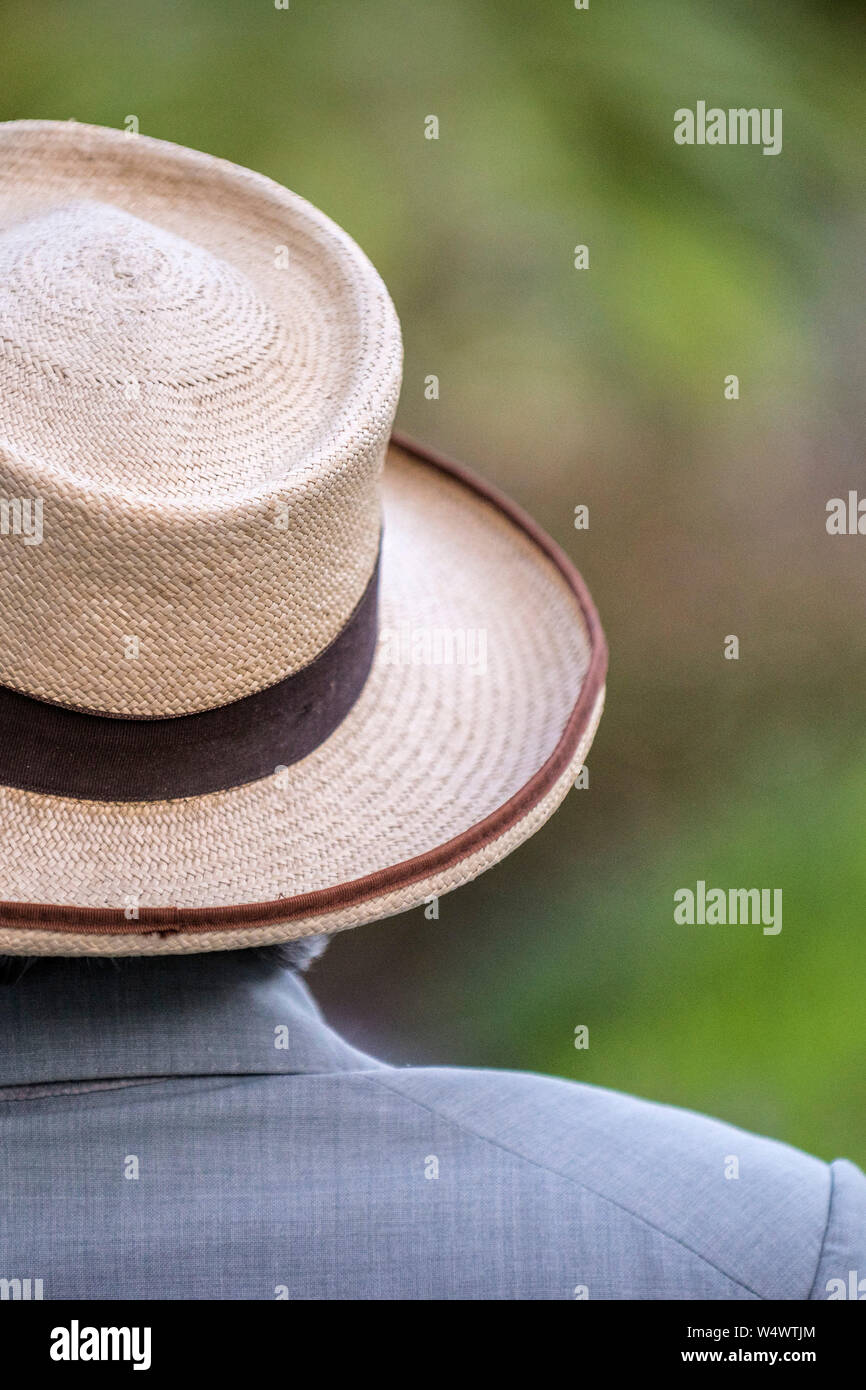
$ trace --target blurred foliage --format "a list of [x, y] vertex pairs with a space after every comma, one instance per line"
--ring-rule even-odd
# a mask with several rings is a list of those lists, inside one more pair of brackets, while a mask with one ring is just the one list
[[[4, 2], [0, 117], [43, 116], [121, 126], [134, 113], [143, 132], [210, 151], [273, 175], [324, 208], [359, 240], [387, 280], [403, 322], [407, 352], [402, 427], [480, 467], [532, 508], [583, 567], [605, 619], [613, 655], [608, 710], [591, 759], [591, 789], [575, 793], [548, 828], [493, 873], [443, 902], [437, 924], [418, 913], [341, 937], [315, 973], [327, 1009], [358, 1041], [393, 1058], [541, 1068], [708, 1111], [829, 1156], [840, 1152], [865, 1162], [863, 835], [866, 794], [862, 714], [866, 654], [862, 539], [826, 537], [824, 505], [862, 480], [863, 15], [858, 5], [774, 0], [624, 0], [578, 12], [568, 0], [292, 0], [287, 12], [264, 0], [159, 0], [128, 7], [103, 0]], [[701, 878], [725, 886], [782, 886], [786, 920], [778, 938], [747, 927], [675, 927], [672, 892]], [[784, 151], [774, 159], [751, 147], [681, 148], [673, 142], [673, 111], [703, 98], [713, 105], [784, 108]], [[590, 531], [570, 529], [575, 502], [590, 505]], [[728, 632], [741, 638], [740, 662], [721, 660]], [[590, 1051], [572, 1048], [574, 1024], [590, 1025]], [[590, 245], [590, 270], [572, 269], [574, 244]], [[724, 401], [723, 378], [738, 373], [742, 400]], [[441, 400], [423, 399], [426, 373], [440, 375]], [[439, 142], [423, 139], [424, 116], [440, 117]]]

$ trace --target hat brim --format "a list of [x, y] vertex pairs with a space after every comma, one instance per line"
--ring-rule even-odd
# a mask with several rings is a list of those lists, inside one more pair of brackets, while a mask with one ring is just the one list
[[161, 802], [105, 803], [0, 789], [0, 953], [118, 955], [201, 952], [267, 944], [351, 927], [415, 907], [477, 877], [533, 834], [562, 802], [586, 757], [602, 710], [607, 653], [599, 618], [582, 579], [566, 556], [518, 507], [460, 466], [395, 435], [385, 468], [380, 645], [364, 690], [348, 717], [315, 753], [261, 781], [208, 795]]

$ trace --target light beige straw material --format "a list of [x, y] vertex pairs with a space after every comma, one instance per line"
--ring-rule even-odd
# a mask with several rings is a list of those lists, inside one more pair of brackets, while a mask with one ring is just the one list
[[317, 209], [269, 180], [218, 159], [147, 137], [69, 123], [0, 123], [0, 497], [40, 496], [44, 503], [44, 544], [6, 547], [0, 615], [0, 682], [30, 695], [99, 712], [156, 718], [207, 709], [242, 698], [305, 666], [340, 631], [370, 578], [379, 544], [379, 477], [399, 391], [402, 349], [396, 313], [377, 273], [353, 241]]
[[[0, 540], [0, 684], [80, 709], [151, 715], [214, 708], [281, 680], [314, 660], [350, 616], [374, 566], [382, 521], [379, 646], [361, 696], [334, 732], [302, 760], [249, 784], [203, 795], [155, 802], [101, 802], [0, 787], [0, 953], [113, 955], [224, 950], [341, 929], [416, 906], [479, 875], [536, 831], [567, 794], [590, 746], [603, 704], [606, 652], [595, 610], [570, 562], [512, 504], [425, 451], [387, 442], [399, 379], [399, 333], [390, 300], [372, 268], [348, 237], [301, 200], [256, 175], [174, 146], [73, 125], [0, 125], [0, 308], [13, 341], [0, 356], [0, 495], [11, 486], [46, 496], [44, 543], [28, 547]], [[115, 662], [106, 655], [126, 629], [141, 629], [147, 660]], [[140, 382], [140, 398], [125, 403], [118, 390], [127, 373]], [[289, 245], [288, 271], [273, 264], [277, 245]]]

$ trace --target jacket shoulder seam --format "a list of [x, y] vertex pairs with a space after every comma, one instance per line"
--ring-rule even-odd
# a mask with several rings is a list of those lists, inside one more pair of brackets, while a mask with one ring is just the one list
[[817, 1283], [821, 1270], [826, 1243], [830, 1228], [836, 1187], [835, 1166], [831, 1163], [828, 1168], [830, 1176], [826, 1218], [815, 1270], [815, 1274], [807, 1297], [807, 1301], [815, 1301], [814, 1296]]
[[422, 1101], [387, 1083], [378, 1074], [362, 1073], [363, 1076], [474, 1138], [487, 1144], [582, 1190], [624, 1213], [664, 1238], [677, 1245], [740, 1288], [762, 1301], [767, 1297], [727, 1271], [683, 1240], [609, 1195], [599, 1191], [583, 1181], [563, 1172], [558, 1168], [522, 1153], [500, 1140], [484, 1134], [461, 1121], [454, 1118], [428, 1102]]

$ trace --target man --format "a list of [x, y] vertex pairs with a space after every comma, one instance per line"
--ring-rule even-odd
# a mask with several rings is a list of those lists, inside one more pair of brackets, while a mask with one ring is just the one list
[[113, 962], [41, 960], [0, 992], [0, 1171], [4, 1209], [0, 1276], [40, 1281], [45, 1299], [696, 1299], [826, 1299], [853, 1270], [866, 1270], [866, 1180], [849, 1162], [829, 1166], [789, 1148], [699, 1116], [574, 1083], [515, 1073], [388, 1066], [355, 1050], [324, 1023], [304, 982], [297, 944], [286, 963], [274, 954], [283, 948]]
[[10, 350], [0, 355], [0, 488], [12, 520], [0, 542], [0, 942], [11, 981], [0, 992], [0, 1291], [52, 1299], [533, 1299], [822, 1297], [866, 1262], [866, 1179], [848, 1163], [826, 1164], [693, 1115], [534, 1075], [389, 1067], [351, 1048], [323, 1022], [302, 980], [303, 967], [329, 934], [415, 906], [477, 877], [540, 828], [566, 795], [587, 754], [603, 705], [607, 650], [594, 605], [573, 565], [526, 514], [466, 470], [391, 434], [402, 368], [398, 319], [378, 275], [349, 237], [304, 200], [243, 169], [157, 141], [65, 122], [0, 125], [0, 317]]

